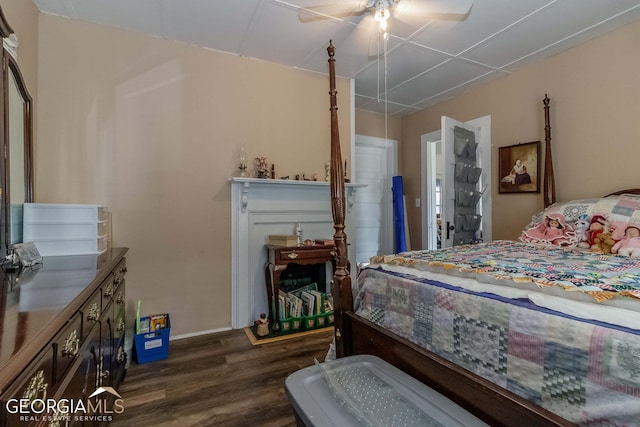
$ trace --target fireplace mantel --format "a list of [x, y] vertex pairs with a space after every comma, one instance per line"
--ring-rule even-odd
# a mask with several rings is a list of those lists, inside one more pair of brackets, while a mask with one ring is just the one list
[[[231, 178], [232, 234], [232, 327], [236, 329], [252, 325], [261, 312], [268, 312], [264, 270], [267, 258], [265, 246], [268, 234], [293, 234], [297, 222], [302, 225], [303, 239], [332, 238], [334, 232], [330, 201], [330, 188], [327, 182], [247, 178]], [[357, 245], [353, 222], [354, 216], [350, 215], [355, 199], [356, 190], [364, 185], [346, 183], [345, 188], [347, 211], [345, 229], [349, 242], [349, 259], [355, 259], [355, 249]]]

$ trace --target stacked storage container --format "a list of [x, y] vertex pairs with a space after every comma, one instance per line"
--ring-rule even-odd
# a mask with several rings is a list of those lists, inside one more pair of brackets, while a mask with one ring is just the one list
[[24, 203], [23, 230], [23, 242], [34, 242], [41, 256], [77, 255], [82, 254], [98, 254], [104, 252], [107, 248], [109, 229], [110, 225], [106, 208], [98, 205], [78, 204], [58, 204]]

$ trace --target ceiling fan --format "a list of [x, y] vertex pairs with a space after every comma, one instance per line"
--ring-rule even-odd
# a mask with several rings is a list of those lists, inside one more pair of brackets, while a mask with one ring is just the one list
[[469, 12], [473, 2], [472, 0], [345, 0], [316, 6], [303, 7], [298, 10], [299, 21], [304, 22], [324, 19], [343, 18], [353, 16], [361, 16], [367, 14], [373, 14], [381, 29], [386, 30], [386, 23], [389, 18], [400, 19], [404, 16], [423, 17], [427, 19], [454, 20], [464, 20]]
[[298, 17], [301, 22], [308, 22], [322, 20], [338, 19], [368, 15], [365, 20], [360, 21], [360, 25], [367, 25], [368, 21], [373, 20], [377, 23], [370, 28], [377, 34], [371, 36], [369, 42], [369, 58], [374, 59], [384, 55], [380, 48], [380, 40], [386, 41], [388, 37], [387, 29], [389, 18], [393, 20], [394, 26], [406, 19], [443, 20], [456, 20], [460, 21], [466, 19], [472, 7], [473, 0], [336, 0], [336, 2], [314, 6], [302, 7], [298, 9]]

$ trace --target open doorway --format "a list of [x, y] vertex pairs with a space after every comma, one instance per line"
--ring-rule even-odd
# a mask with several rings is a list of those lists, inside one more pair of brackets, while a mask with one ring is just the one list
[[[437, 249], [453, 245], [492, 240], [491, 221], [491, 116], [486, 116], [465, 122], [442, 116], [442, 129], [421, 136], [421, 194], [423, 202], [421, 219], [422, 225], [422, 249]], [[470, 180], [471, 174], [462, 174], [465, 178], [461, 179], [462, 161], [477, 173], [474, 180]], [[461, 196], [473, 195], [475, 200], [461, 211]], [[458, 142], [458, 149], [465, 146], [474, 148], [472, 155], [468, 153], [461, 158], [459, 150], [455, 149]], [[460, 133], [470, 140], [467, 144], [460, 145]], [[470, 229], [470, 217], [476, 224]], [[474, 165], [467, 164], [472, 156]], [[456, 184], [464, 182], [462, 190]]]

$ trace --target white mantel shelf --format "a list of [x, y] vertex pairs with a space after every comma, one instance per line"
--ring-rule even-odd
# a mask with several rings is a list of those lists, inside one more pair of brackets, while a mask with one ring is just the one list
[[[285, 188], [290, 187], [293, 189], [307, 188], [311, 187], [326, 188], [330, 191], [329, 182], [319, 181], [296, 180], [274, 179], [248, 178], [234, 177], [229, 180], [233, 184], [239, 184], [245, 189], [244, 192], [248, 191], [249, 187], [262, 186], [266, 186], [270, 188]], [[359, 184], [345, 183], [345, 189], [347, 200], [347, 209], [350, 210], [355, 200], [349, 200], [349, 195], [355, 195], [355, 189], [359, 188], [366, 187], [366, 184]], [[249, 200], [243, 200], [243, 206], [241, 206], [243, 213], [246, 209], [246, 204]], [[348, 189], [354, 189], [354, 191], [348, 191]]]
[[[314, 181], [247, 178], [234, 177], [229, 180], [231, 185], [232, 233], [232, 327], [237, 329], [249, 326], [257, 319], [260, 312], [268, 312], [264, 271], [266, 260], [266, 251], [264, 247], [270, 234], [294, 234], [295, 225], [300, 222], [303, 232], [303, 238], [331, 238], [334, 232], [330, 200], [330, 187], [328, 182]], [[366, 186], [361, 184], [345, 183], [346, 211], [345, 229], [349, 243], [349, 259], [355, 259], [356, 237], [351, 210], [355, 201], [356, 190]]]

